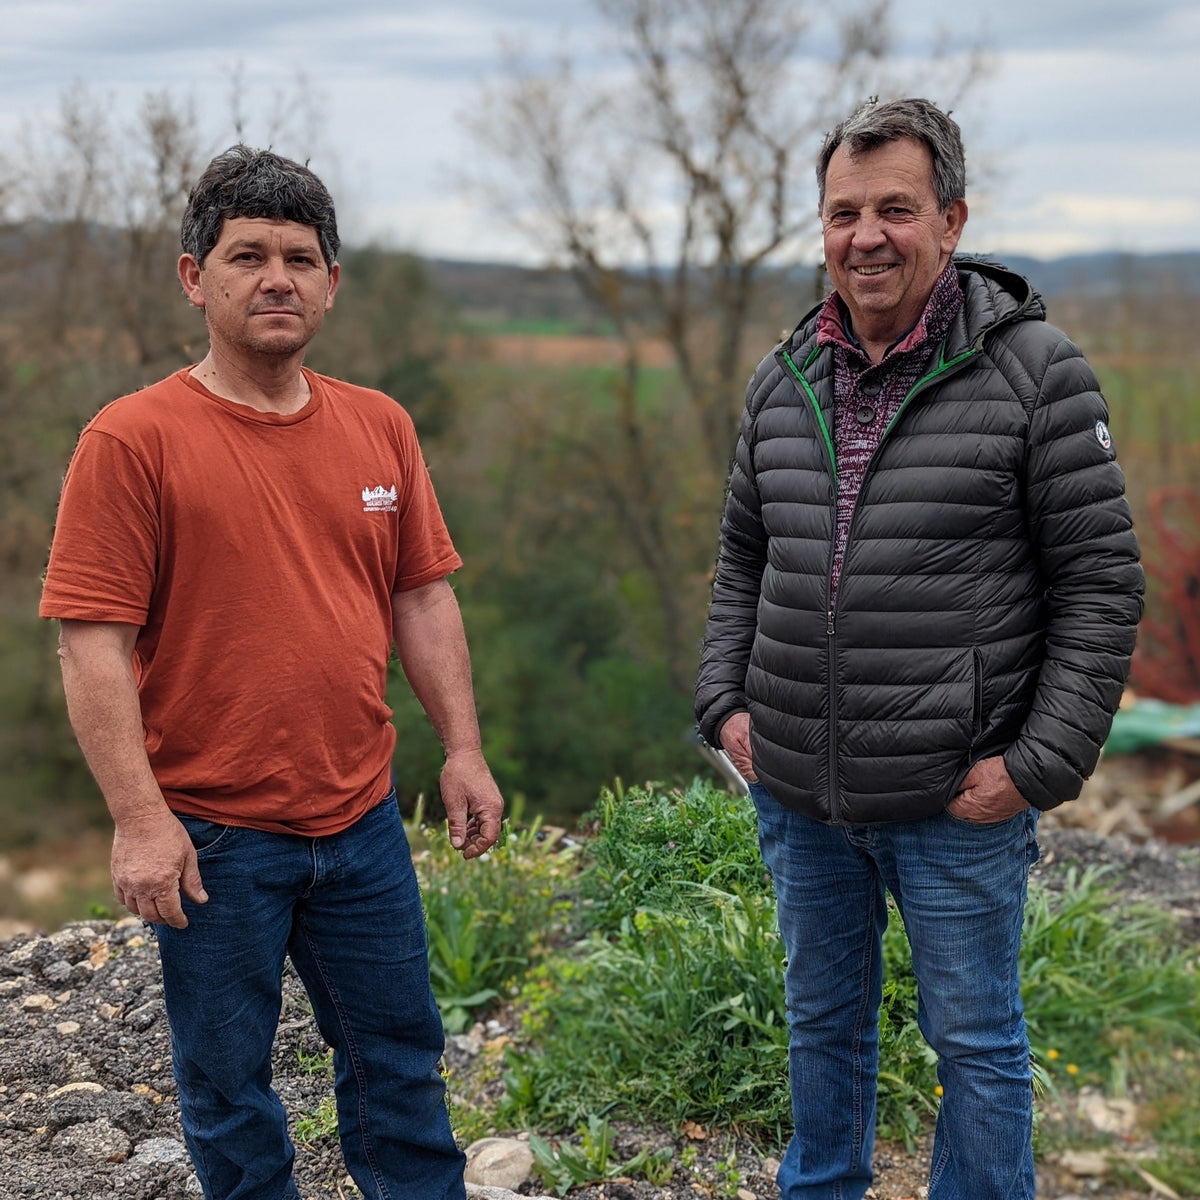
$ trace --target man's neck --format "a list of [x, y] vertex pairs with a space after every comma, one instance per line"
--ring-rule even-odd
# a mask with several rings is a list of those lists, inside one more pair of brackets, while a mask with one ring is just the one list
[[253, 363], [242, 363], [211, 348], [208, 355], [190, 371], [191, 376], [214, 394], [232, 402], [246, 405], [259, 411], [290, 415], [300, 411], [308, 402], [312, 391], [302, 370], [303, 352], [290, 356], [256, 358]]

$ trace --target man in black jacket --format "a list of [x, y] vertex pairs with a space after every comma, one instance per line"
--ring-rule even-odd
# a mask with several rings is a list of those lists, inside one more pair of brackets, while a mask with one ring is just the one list
[[727, 498], [695, 706], [703, 737], [724, 748], [752, 785], [763, 855], [774, 881], [785, 948], [794, 1134], [777, 1177], [782, 1200], [859, 1200], [870, 1187], [886, 891], [897, 901], [912, 946], [922, 1032], [936, 1052], [943, 1095], [931, 1161], [929, 1200], [1013, 1200], [1033, 1196], [1031, 1073], [1017, 980], [1017, 954], [1037, 813], [1074, 798], [1095, 764], [1121, 693], [1141, 609], [1142, 572], [1099, 386], [1077, 348], [1052, 326], [1028, 282], [995, 264], [953, 257], [967, 216], [963, 151], [958, 126], [927, 100], [867, 104], [827, 135], [817, 166], [826, 265], [836, 291], [759, 365], [750, 385]]

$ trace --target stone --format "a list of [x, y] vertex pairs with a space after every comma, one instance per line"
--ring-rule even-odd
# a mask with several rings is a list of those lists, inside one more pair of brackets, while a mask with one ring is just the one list
[[70, 1036], [79, 1032], [80, 1028], [80, 1024], [75, 1021], [65, 1021], [58, 1023], [55, 1027], [56, 1031], [62, 1036]]
[[1077, 1177], [1102, 1177], [1109, 1173], [1109, 1165], [1107, 1156], [1100, 1152], [1087, 1150], [1067, 1150], [1059, 1155], [1058, 1162], [1070, 1174]]
[[101, 1093], [105, 1091], [102, 1085], [94, 1081], [76, 1081], [62, 1086], [53, 1090], [47, 1094], [47, 1100], [52, 1100], [58, 1097], [78, 1092]]
[[141, 1005], [125, 1015], [124, 1020], [133, 1030], [139, 1033], [145, 1033], [165, 1009], [161, 1000], [155, 999]]
[[43, 977], [49, 984], [61, 986], [69, 982], [73, 974], [73, 965], [65, 959], [58, 959], [46, 965], [42, 973]]
[[68, 963], [78, 962], [86, 957], [97, 938], [97, 932], [89, 926], [69, 925], [49, 936], [48, 941]]
[[528, 1144], [513, 1139], [491, 1137], [481, 1139], [468, 1146], [465, 1152], [467, 1161], [464, 1176], [465, 1181], [484, 1186], [505, 1188], [513, 1192], [527, 1179], [534, 1163], [534, 1157]]
[[767, 1157], [762, 1164], [762, 1174], [771, 1180], [775, 1180], [781, 1165], [780, 1160], [773, 1157]]
[[51, 1147], [56, 1153], [108, 1162], [125, 1162], [128, 1158], [132, 1147], [128, 1135], [103, 1118], [96, 1120], [66, 1127], [55, 1134], [51, 1142]]
[[34, 993], [23, 998], [19, 1004], [23, 1011], [51, 1011], [55, 1006], [54, 1001], [47, 995], [43, 993]]
[[152, 1104], [146, 1097], [127, 1092], [111, 1091], [72, 1084], [73, 1091], [61, 1089], [47, 1100], [46, 1121], [49, 1127], [56, 1130], [103, 1120], [122, 1130], [127, 1135], [134, 1136], [151, 1127]]
[[506, 1188], [473, 1184], [469, 1182], [465, 1184], [468, 1200], [552, 1200], [552, 1198], [543, 1194], [532, 1196], [520, 1196]]
[[1092, 1089], [1082, 1089], [1078, 1097], [1076, 1107], [1078, 1115], [1099, 1131], [1120, 1136], [1132, 1133], [1136, 1127], [1138, 1112], [1136, 1104], [1127, 1098], [1110, 1099]]
[[133, 1161], [137, 1163], [143, 1162], [159, 1164], [175, 1164], [186, 1165], [189, 1161], [186, 1149], [183, 1143], [173, 1138], [151, 1138], [137, 1144]]

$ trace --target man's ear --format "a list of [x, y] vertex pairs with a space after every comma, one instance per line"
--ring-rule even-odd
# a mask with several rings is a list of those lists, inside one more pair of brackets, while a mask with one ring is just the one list
[[185, 253], [179, 258], [177, 266], [178, 275], [184, 294], [191, 304], [201, 309], [205, 308], [200, 266], [192, 255]]
[[328, 312], [333, 307], [334, 297], [337, 290], [340, 279], [340, 264], [335, 261], [330, 268], [330, 281], [323, 311]]
[[945, 227], [941, 241], [941, 249], [943, 253], [948, 255], [953, 253], [961, 237], [968, 215], [968, 208], [964, 199], [960, 198], [952, 202], [944, 214]]

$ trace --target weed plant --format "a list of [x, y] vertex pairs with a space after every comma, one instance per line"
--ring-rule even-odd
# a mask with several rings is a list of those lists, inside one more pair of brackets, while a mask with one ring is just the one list
[[643, 909], [607, 935], [598, 931], [576, 945], [572, 953], [551, 956], [526, 985], [518, 1002], [524, 1013], [523, 1039], [533, 1049], [509, 1052], [504, 1120], [515, 1125], [528, 1120], [564, 1127], [611, 1108], [670, 1124], [686, 1118], [778, 1128], [787, 1117], [786, 1030], [782, 1018], [782, 952], [774, 927], [774, 908], [765, 897], [693, 886], [689, 906], [669, 913]]
[[539, 824], [515, 833], [506, 822], [499, 841], [484, 857], [468, 862], [451, 846], [444, 831], [421, 826], [419, 812], [409, 833], [425, 907], [431, 981], [448, 1034], [460, 1033], [507, 994], [546, 950], [571, 903], [562, 894], [575, 872], [573, 851], [544, 847]]
[[612, 931], [644, 908], [664, 912], [687, 911], [696, 898], [688, 889], [700, 884], [726, 892], [741, 891], [760, 896], [771, 896], [771, 886], [758, 851], [755, 811], [748, 799], [732, 796], [702, 780], [695, 780], [685, 791], [666, 791], [653, 788], [606, 789], [588, 819], [587, 866], [579, 879], [579, 893], [585, 907], [588, 928]]

